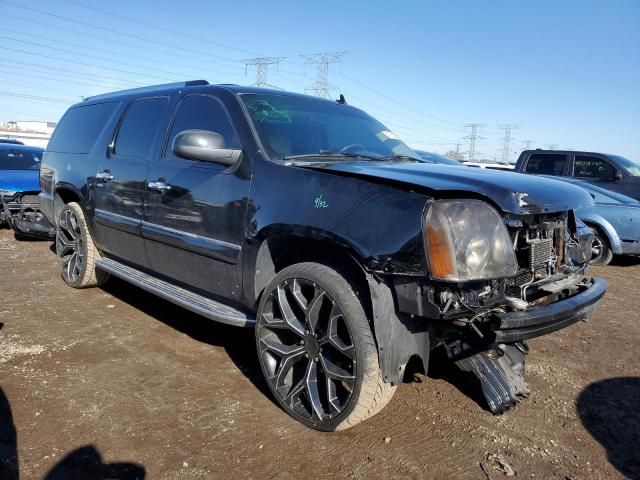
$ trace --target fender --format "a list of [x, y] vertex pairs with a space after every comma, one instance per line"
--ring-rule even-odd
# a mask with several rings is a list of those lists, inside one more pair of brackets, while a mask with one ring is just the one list
[[599, 228], [605, 235], [614, 254], [622, 254], [622, 242], [615, 229], [608, 221], [596, 213], [588, 212], [581, 212], [577, 215], [583, 222]]
[[371, 294], [374, 328], [382, 374], [385, 382], [397, 385], [402, 382], [407, 363], [415, 354], [421, 359], [425, 372], [427, 372], [430, 352], [430, 336], [426, 325], [407, 315], [397, 314], [391, 289], [385, 282], [367, 273], [367, 278]]

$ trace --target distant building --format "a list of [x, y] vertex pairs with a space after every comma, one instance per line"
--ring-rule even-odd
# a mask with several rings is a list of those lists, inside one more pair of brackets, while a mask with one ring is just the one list
[[26, 145], [36, 146], [46, 148], [50, 137], [54, 130], [57, 124], [54, 122], [32, 121], [9, 121], [7, 122], [0, 122], [0, 138], [8, 138], [20, 140]]

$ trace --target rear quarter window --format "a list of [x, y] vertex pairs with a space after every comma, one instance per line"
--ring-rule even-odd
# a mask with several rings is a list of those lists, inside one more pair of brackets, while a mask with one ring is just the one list
[[48, 144], [47, 150], [52, 152], [86, 154], [90, 151], [98, 136], [117, 107], [118, 102], [109, 102], [105, 103], [78, 106], [69, 109], [63, 117], [53, 134], [51, 139]]
[[527, 173], [549, 175], [554, 175], [558, 176], [563, 175], [567, 161], [567, 155], [563, 154], [534, 153], [528, 159], [525, 170]]

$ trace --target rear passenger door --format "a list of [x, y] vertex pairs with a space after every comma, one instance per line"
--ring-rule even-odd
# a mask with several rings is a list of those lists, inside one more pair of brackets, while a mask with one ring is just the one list
[[96, 237], [102, 249], [108, 253], [134, 265], [145, 267], [149, 265], [140, 231], [143, 215], [143, 206], [149, 162], [153, 155], [160, 124], [166, 121], [168, 106], [168, 98], [163, 96], [134, 99], [126, 107], [118, 123], [110, 144], [105, 150], [104, 156], [99, 160], [94, 184]]
[[530, 174], [560, 176], [565, 176], [568, 174], [569, 160], [568, 155], [563, 153], [532, 153], [527, 160], [524, 171]]
[[595, 184], [603, 188], [615, 191], [624, 194], [628, 193], [627, 182], [621, 178], [617, 178], [618, 168], [607, 160], [601, 157], [590, 155], [576, 154], [574, 158], [573, 175], [575, 178]]
[[230, 299], [238, 299], [241, 292], [240, 254], [244, 236], [244, 224], [247, 210], [250, 179], [239, 174], [237, 169], [216, 163], [184, 159], [172, 154], [172, 143], [176, 136], [183, 131], [193, 129], [212, 131], [223, 136], [227, 149], [242, 149], [238, 137], [225, 107], [217, 97], [204, 94], [189, 94], [179, 100], [165, 139], [163, 151], [157, 154], [150, 165], [145, 208], [146, 213], [142, 231], [152, 269], [158, 273], [194, 288]]

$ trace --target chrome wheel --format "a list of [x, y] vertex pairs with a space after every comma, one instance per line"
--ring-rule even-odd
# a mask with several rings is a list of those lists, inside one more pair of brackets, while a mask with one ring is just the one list
[[604, 246], [601, 239], [598, 235], [594, 233], [592, 244], [592, 253], [591, 262], [597, 262], [601, 258], [604, 250]]
[[301, 278], [293, 278], [282, 281], [270, 293], [258, 315], [256, 335], [259, 355], [263, 370], [272, 390], [291, 413], [307, 421], [320, 422], [333, 419], [343, 411], [351, 400], [356, 384], [357, 363], [354, 341], [341, 308], [331, 296], [317, 283]]
[[84, 244], [82, 232], [78, 219], [71, 209], [65, 209], [62, 214], [59, 220], [59, 224], [56, 235], [56, 250], [61, 272], [64, 279], [67, 283], [76, 283], [82, 274], [84, 263]]

